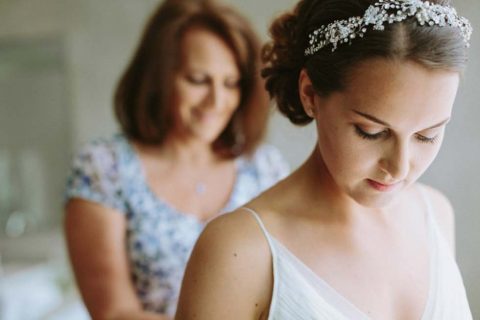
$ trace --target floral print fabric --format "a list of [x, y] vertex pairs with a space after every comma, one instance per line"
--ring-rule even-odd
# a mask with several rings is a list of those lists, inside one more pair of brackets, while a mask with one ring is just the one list
[[[80, 198], [95, 202], [116, 210], [124, 215], [127, 223], [126, 242], [132, 278], [139, 298], [145, 309], [163, 314], [174, 315], [183, 275], [190, 253], [205, 224], [191, 215], [179, 212], [154, 194], [147, 184], [138, 158], [128, 140], [119, 134], [109, 139], [96, 140], [83, 146], [74, 158], [70, 175], [67, 182], [66, 199]], [[287, 164], [275, 147], [263, 144], [251, 158], [241, 157], [236, 159], [237, 177], [229, 201], [221, 213], [232, 211], [257, 195], [287, 175], [289, 171]]]

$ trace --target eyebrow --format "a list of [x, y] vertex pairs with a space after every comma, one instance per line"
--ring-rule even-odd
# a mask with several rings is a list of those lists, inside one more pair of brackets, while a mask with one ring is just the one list
[[[375, 117], [366, 113], [361, 112], [356, 110], [351, 110], [355, 113], [369, 120], [388, 127], [391, 127], [391, 125], [386, 122]], [[448, 117], [448, 118], [428, 128], [424, 129], [425, 130], [433, 129], [441, 126], [447, 123], [450, 119], [450, 117]]]

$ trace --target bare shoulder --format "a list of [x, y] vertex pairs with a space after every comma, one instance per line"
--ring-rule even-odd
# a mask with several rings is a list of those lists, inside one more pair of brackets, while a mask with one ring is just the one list
[[421, 184], [420, 187], [422, 187], [425, 191], [432, 208], [435, 218], [440, 230], [451, 246], [453, 251], [455, 247], [455, 220], [453, 207], [447, 197], [443, 193], [436, 189], [427, 185]]
[[195, 250], [199, 253], [205, 253], [211, 255], [217, 255], [223, 259], [227, 258], [227, 260], [233, 257], [237, 263], [248, 260], [244, 258], [259, 258], [267, 261], [269, 250], [268, 243], [259, 226], [254, 217], [244, 209], [238, 209], [236, 211], [220, 216], [208, 223], [198, 240]]
[[184, 277], [177, 312], [176, 319], [259, 319], [269, 304], [272, 283], [271, 274], [271, 258], [268, 244], [260, 228], [252, 215], [242, 209], [223, 215], [211, 221], [206, 227], [200, 236], [191, 255]]

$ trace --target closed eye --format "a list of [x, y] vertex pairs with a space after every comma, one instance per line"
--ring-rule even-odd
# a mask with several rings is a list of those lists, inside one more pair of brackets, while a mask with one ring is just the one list
[[384, 130], [377, 133], [371, 134], [373, 133], [369, 133], [361, 129], [359, 126], [355, 125], [355, 131], [357, 134], [359, 136], [364, 139], [371, 140], [375, 140], [386, 136], [387, 134], [388, 136], [388, 130]]
[[224, 82], [225, 87], [231, 89], [235, 89], [239, 87], [240, 87], [240, 79], [229, 79]]
[[[359, 126], [355, 125], [355, 130], [358, 136], [359, 136], [364, 139], [369, 140], [376, 140], [385, 137], [389, 134], [389, 130], [384, 130], [377, 133], [372, 134], [365, 131], [360, 128]], [[431, 143], [431, 144], [435, 143], [438, 139], [438, 135], [437, 135], [433, 137], [428, 137], [420, 134], [416, 134], [415, 137], [419, 142], [424, 143]]]
[[188, 74], [186, 77], [187, 81], [193, 84], [197, 84], [198, 85], [207, 83], [209, 80], [210, 79], [206, 76], [202, 74]]
[[436, 142], [438, 138], [438, 135], [437, 135], [433, 137], [428, 137], [418, 134], [417, 133], [416, 138], [419, 142], [426, 143], [432, 143], [432, 144]]

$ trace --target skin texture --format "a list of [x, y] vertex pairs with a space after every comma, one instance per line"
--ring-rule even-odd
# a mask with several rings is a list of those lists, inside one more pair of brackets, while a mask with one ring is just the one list
[[231, 51], [221, 38], [215, 36], [209, 31], [200, 27], [192, 27], [185, 35], [181, 43], [182, 51], [179, 68], [174, 77], [174, 88], [172, 105], [177, 106], [174, 110], [176, 123], [175, 129], [172, 133], [176, 139], [181, 138], [188, 140], [198, 139], [207, 143], [213, 142], [223, 130], [239, 104], [241, 94], [239, 86], [240, 74], [234, 57]]
[[[318, 142], [312, 154], [297, 171], [246, 205], [259, 213], [269, 233], [283, 244], [316, 274], [372, 319], [419, 319], [424, 311], [429, 289], [429, 261], [425, 203], [421, 189], [429, 198], [443, 233], [453, 246], [453, 212], [446, 198], [434, 189], [414, 183], [429, 166], [438, 152], [443, 136], [445, 123], [450, 117], [459, 79], [458, 73], [441, 70], [431, 70], [410, 61], [392, 61], [379, 59], [366, 61], [352, 70], [345, 90], [323, 97], [316, 93], [306, 72], [302, 71], [299, 80], [300, 97], [307, 113], [314, 117], [317, 125]], [[191, 256], [184, 279], [176, 319], [266, 319], [269, 311], [272, 288], [272, 262], [268, 245], [253, 217], [244, 210], [240, 209], [212, 221], [202, 234]], [[377, 136], [365, 139], [365, 133]]]
[[[213, 217], [225, 204], [229, 198], [234, 183], [236, 172], [233, 160], [220, 159], [211, 149], [211, 144], [223, 130], [240, 101], [239, 72], [233, 53], [219, 37], [205, 29], [196, 27], [187, 30], [181, 41], [181, 50], [182, 54], [180, 66], [174, 78], [174, 90], [172, 104], [175, 111], [175, 128], [162, 146], [149, 146], [133, 143], [142, 165], [143, 173], [151, 190], [163, 200], [182, 212], [187, 212], [199, 220], [207, 220]], [[126, 247], [126, 223], [124, 214], [95, 203], [79, 199], [71, 199], [66, 206], [65, 231], [68, 249], [77, 282], [88, 311], [93, 319], [109, 320], [132, 319], [139, 320], [168, 319], [167, 317], [143, 311], [130, 278]], [[191, 181], [200, 181], [206, 184], [208, 188], [200, 197], [195, 191], [195, 184]]]

